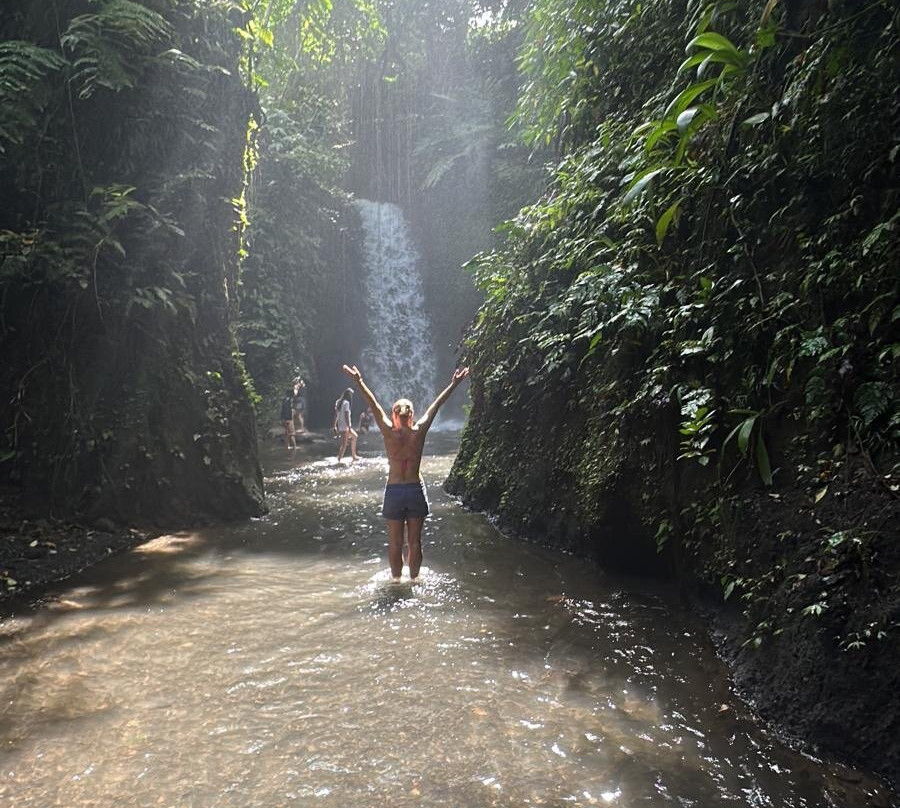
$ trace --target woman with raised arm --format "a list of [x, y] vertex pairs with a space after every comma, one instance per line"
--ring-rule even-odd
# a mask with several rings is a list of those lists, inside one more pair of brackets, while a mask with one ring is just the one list
[[392, 576], [398, 581], [402, 573], [404, 537], [408, 548], [409, 575], [412, 581], [417, 579], [423, 558], [421, 535], [425, 517], [429, 512], [426, 488], [420, 474], [420, 467], [426, 435], [439, 409], [460, 382], [468, 376], [468, 368], [456, 369], [448, 386], [436, 398], [418, 421], [414, 421], [413, 404], [407, 399], [400, 399], [392, 405], [390, 419], [363, 380], [359, 370], [354, 366], [343, 365], [343, 370], [357, 385], [375, 415], [375, 422], [381, 431], [389, 464], [388, 476], [384, 494], [382, 514], [387, 521], [389, 544], [388, 554]]

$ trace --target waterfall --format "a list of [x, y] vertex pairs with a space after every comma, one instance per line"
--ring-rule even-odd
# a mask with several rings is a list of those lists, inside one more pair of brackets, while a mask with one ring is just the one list
[[421, 416], [435, 396], [435, 365], [430, 322], [424, 310], [424, 300], [418, 255], [415, 250], [401, 209], [396, 204], [358, 200], [354, 203], [361, 218], [364, 238], [363, 249], [365, 268], [365, 293], [369, 325], [369, 341], [363, 352], [361, 370], [369, 386], [386, 410], [397, 398], [406, 397], [413, 402], [417, 419]]

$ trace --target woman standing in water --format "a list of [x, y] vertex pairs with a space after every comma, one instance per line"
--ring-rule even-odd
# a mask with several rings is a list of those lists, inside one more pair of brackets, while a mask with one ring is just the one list
[[347, 388], [340, 398], [336, 400], [334, 408], [333, 430], [336, 436], [340, 436], [340, 443], [337, 455], [337, 462], [341, 462], [348, 445], [350, 445], [352, 462], [359, 460], [356, 448], [358, 434], [352, 427], [351, 403], [354, 392], [352, 388]]
[[382, 433], [389, 464], [389, 470], [384, 495], [382, 514], [387, 521], [389, 544], [388, 554], [392, 576], [398, 581], [402, 573], [404, 536], [408, 547], [408, 562], [411, 581], [417, 580], [423, 557], [421, 537], [424, 520], [429, 511], [426, 488], [420, 474], [420, 467], [426, 435], [439, 409], [460, 382], [468, 376], [468, 368], [456, 369], [450, 383], [437, 397], [418, 421], [414, 421], [413, 404], [407, 399], [400, 399], [392, 405], [390, 419], [363, 380], [357, 366], [342, 365], [344, 372], [356, 383], [375, 415], [375, 422]]

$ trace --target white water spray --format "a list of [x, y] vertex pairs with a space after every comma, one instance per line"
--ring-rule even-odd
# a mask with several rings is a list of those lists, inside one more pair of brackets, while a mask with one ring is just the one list
[[424, 310], [424, 300], [418, 255], [415, 250], [401, 209], [396, 204], [359, 200], [354, 203], [361, 218], [364, 236], [363, 249], [366, 273], [365, 290], [369, 321], [370, 338], [362, 357], [364, 378], [385, 408], [402, 396], [412, 400], [418, 418], [434, 398], [436, 374], [430, 322]]

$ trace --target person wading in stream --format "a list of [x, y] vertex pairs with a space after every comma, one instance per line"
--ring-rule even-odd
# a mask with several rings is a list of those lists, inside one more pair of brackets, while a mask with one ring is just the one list
[[408, 548], [408, 560], [410, 580], [417, 580], [423, 558], [421, 537], [424, 520], [429, 512], [426, 487], [419, 473], [426, 435], [439, 409], [460, 382], [468, 376], [468, 368], [456, 369], [449, 385], [440, 393], [418, 421], [414, 420], [413, 405], [409, 400], [401, 398], [392, 405], [390, 419], [369, 388], [365, 384], [357, 367], [343, 365], [344, 372], [356, 383], [375, 415], [375, 423], [381, 430], [389, 463], [389, 468], [382, 509], [382, 514], [387, 522], [389, 542], [388, 551], [390, 568], [394, 580], [399, 580], [402, 572], [404, 537]]
[[352, 427], [351, 402], [354, 392], [352, 388], [347, 388], [339, 399], [335, 403], [333, 426], [334, 434], [340, 436], [340, 444], [337, 455], [338, 464], [340, 463], [349, 444], [353, 463], [359, 459], [356, 449], [358, 434]]

